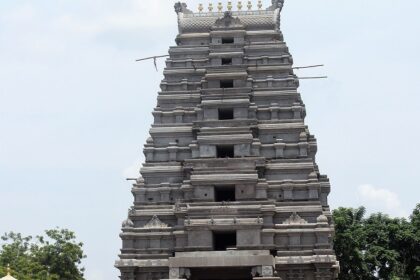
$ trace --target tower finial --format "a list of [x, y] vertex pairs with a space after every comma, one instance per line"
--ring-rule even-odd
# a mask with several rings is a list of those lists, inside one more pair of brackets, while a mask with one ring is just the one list
[[241, 11], [243, 6], [242, 3], [242, 1], [238, 1], [237, 7], [239, 12], [240, 11]]
[[202, 12], [204, 8], [203, 9], [203, 5], [201, 2], [198, 7], [199, 12], [201, 13]]
[[222, 2], [219, 2], [217, 7], [219, 12], [222, 12], [223, 8]]
[[272, 6], [267, 9], [270, 10], [280, 9], [281, 12], [282, 9], [284, 4], [284, 0], [272, 0]]
[[11, 276], [10, 271], [11, 273], [10, 265], [11, 264], [7, 264], [7, 276]]
[[252, 2], [250, 1], [249, 0], [247, 6], [248, 10], [251, 10], [252, 8]]
[[228, 11], [231, 11], [233, 7], [232, 2], [233, 1], [228, 1], [227, 7]]

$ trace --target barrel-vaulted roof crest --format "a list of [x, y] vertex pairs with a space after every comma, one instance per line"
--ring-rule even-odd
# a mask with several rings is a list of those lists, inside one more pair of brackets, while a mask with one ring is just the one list
[[217, 27], [227, 27], [240, 26], [242, 25], [240, 19], [236, 17], [236, 18], [232, 16], [232, 12], [228, 11], [226, 11], [223, 17], [216, 20], [215, 25]]
[[[224, 7], [220, 1], [215, 10], [213, 5], [209, 5], [208, 12], [205, 12], [203, 6], [199, 5], [198, 11], [194, 12], [188, 9], [187, 4], [179, 2], [175, 4], [175, 10], [178, 16], [178, 25], [180, 34], [183, 33], [194, 33], [209, 32], [213, 26], [219, 26], [219, 23], [225, 23], [229, 26], [238, 19], [242, 25], [246, 30], [270, 30], [270, 29], [279, 31], [280, 25], [280, 13], [283, 7], [284, 0], [272, 0], [272, 5], [266, 9], [260, 8], [261, 4], [257, 5], [258, 9], [252, 9], [253, 6], [250, 0], [247, 5], [248, 10], [242, 9], [243, 5], [242, 4], [237, 6], [238, 10], [234, 11], [233, 9], [234, 5], [230, 1], [228, 6]], [[229, 17], [227, 17], [223, 8], [228, 9]]]

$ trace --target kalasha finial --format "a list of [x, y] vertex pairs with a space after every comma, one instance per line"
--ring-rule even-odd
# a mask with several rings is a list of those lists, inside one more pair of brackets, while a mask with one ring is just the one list
[[227, 7], [228, 11], [231, 11], [233, 7], [232, 2], [233, 1], [228, 1]]
[[252, 2], [250, 1], [249, 0], [247, 6], [248, 10], [251, 10], [252, 8]]
[[203, 9], [203, 5], [201, 2], [198, 7], [199, 12], [201, 13], [202, 12], [204, 8]]
[[222, 12], [223, 8], [222, 2], [219, 2], [218, 4], [218, 8], [217, 6], [219, 12]]
[[263, 5], [262, 6], [262, 1], [260, 0], [258, 2], [258, 9], [261, 10]]
[[238, 1], [237, 7], [239, 12], [240, 11], [241, 11], [243, 6], [242, 3], [242, 1]]
[[213, 4], [211, 3], [210, 2], [208, 8], [209, 12], [212, 12], [213, 10]]
[[7, 276], [11, 276], [10, 271], [11, 273], [10, 265], [9, 263], [7, 266]]

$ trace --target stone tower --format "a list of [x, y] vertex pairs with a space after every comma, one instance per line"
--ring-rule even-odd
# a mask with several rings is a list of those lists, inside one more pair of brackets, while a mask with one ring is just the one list
[[153, 112], [154, 120], [144, 151], [146, 161], [140, 171], [141, 175], [133, 186], [134, 204], [122, 226], [122, 250], [116, 266], [121, 272], [121, 280], [149, 280], [172, 279], [207, 280], [219, 279], [234, 280], [308, 280], [312, 279], [325, 280], [335, 279], [339, 268], [332, 246], [333, 227], [327, 199], [330, 189], [329, 179], [320, 173], [315, 162], [317, 142], [304, 123], [305, 107], [298, 91], [299, 79], [293, 72], [293, 61], [280, 30], [280, 15], [284, 0], [276, 0], [269, 8], [253, 10], [251, 3], [233, 12], [230, 4], [225, 12], [221, 6], [209, 7], [209, 12], [192, 13], [184, 3], [176, 3], [175, 8], [178, 18], [179, 33], [176, 39], [177, 46], [170, 48], [156, 107]]

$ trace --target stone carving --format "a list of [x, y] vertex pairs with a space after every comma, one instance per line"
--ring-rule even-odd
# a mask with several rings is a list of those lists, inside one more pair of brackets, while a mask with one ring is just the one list
[[180, 275], [180, 269], [178, 268], [171, 268], [169, 271], [169, 278], [172, 279], [179, 279]]
[[317, 217], [317, 223], [321, 223], [325, 224], [324, 223], [328, 224], [328, 219], [325, 215], [321, 215]]
[[273, 275], [273, 267], [271, 266], [262, 266], [262, 276], [265, 277], [272, 277]]
[[[129, 211], [128, 219], [123, 222], [121, 236], [123, 240], [120, 261], [115, 264], [122, 272], [121, 280], [186, 279], [218, 279], [219, 274], [226, 278], [249, 278], [238, 270], [225, 267], [231, 261], [262, 279], [281, 280], [292, 268], [290, 279], [315, 279], [316, 268], [322, 268], [335, 273], [339, 271], [332, 245], [333, 228], [327, 223], [331, 217], [327, 205], [327, 196], [331, 189], [327, 176], [320, 176], [315, 159], [317, 149], [316, 142], [304, 123], [304, 104], [298, 92], [298, 79], [293, 70], [293, 59], [279, 29], [280, 13], [285, 0], [272, 0], [268, 9], [260, 9], [262, 1], [252, 9], [252, 1], [238, 2], [238, 11], [233, 11], [233, 1], [225, 1], [226, 14], [222, 4], [210, 5], [208, 13], [201, 4], [198, 12], [194, 13], [177, 0], [175, 6], [179, 33], [176, 39], [176, 46], [170, 48], [154, 114], [154, 122], [144, 148], [145, 161], [132, 192], [134, 196], [134, 206]], [[318, 262], [313, 261], [319, 255]]]
[[164, 228], [168, 228], [168, 225], [164, 223], [155, 215], [152, 218], [143, 228], [148, 229]]
[[133, 228], [134, 226], [134, 224], [132, 220], [128, 218], [127, 219], [123, 221], [122, 226], [124, 228]]
[[226, 27], [241, 26], [242, 24], [238, 17], [234, 18], [231, 11], [227, 11], [224, 13], [224, 17], [217, 19], [215, 23], [215, 27]]
[[181, 211], [180, 200], [181, 199], [176, 199], [176, 201], [174, 207], [174, 211], [177, 212]]
[[276, 9], [277, 8], [281, 9], [279, 10], [281, 11], [283, 7], [284, 4], [284, 0], [272, 0], [272, 8]]
[[187, 8], [187, 4], [185, 3], [178, 2], [174, 4], [175, 11], [177, 14], [182, 13], [191, 13], [193, 12], [188, 9]]
[[291, 224], [289, 225], [298, 224], [307, 224], [307, 221], [302, 218], [295, 212], [286, 220], [285, 220], [283, 224]]

